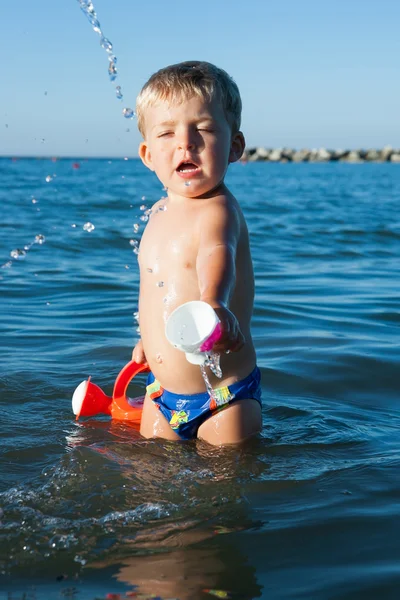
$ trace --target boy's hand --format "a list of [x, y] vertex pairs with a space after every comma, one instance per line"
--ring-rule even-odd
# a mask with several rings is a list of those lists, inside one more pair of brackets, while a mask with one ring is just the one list
[[210, 304], [215, 311], [220, 321], [222, 333], [220, 338], [214, 345], [212, 349], [213, 351], [221, 353], [236, 352], [242, 348], [245, 342], [245, 339], [240, 329], [238, 321], [234, 314], [229, 309], [223, 305]]
[[142, 340], [139, 340], [132, 352], [132, 360], [139, 364], [146, 364], [147, 362], [143, 347]]

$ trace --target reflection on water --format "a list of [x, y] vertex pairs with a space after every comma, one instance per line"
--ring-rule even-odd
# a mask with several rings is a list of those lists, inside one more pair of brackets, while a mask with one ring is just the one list
[[240, 551], [240, 546], [231, 535], [229, 544], [219, 540], [218, 544], [201, 542], [204, 532], [195, 532], [191, 534], [182, 533], [176, 536], [176, 549], [147, 556], [137, 556], [129, 559], [125, 559], [117, 574], [117, 580], [135, 587], [135, 591], [139, 594], [158, 596], [162, 598], [178, 598], [182, 600], [186, 600], [209, 597], [229, 598], [246, 600], [261, 597], [261, 588], [257, 583], [254, 567], [248, 564], [248, 558]]

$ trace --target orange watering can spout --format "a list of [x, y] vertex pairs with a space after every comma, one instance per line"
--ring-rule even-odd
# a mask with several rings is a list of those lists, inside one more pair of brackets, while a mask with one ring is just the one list
[[92, 382], [90, 377], [79, 385], [74, 392], [72, 400], [72, 408], [77, 420], [81, 417], [89, 417], [101, 414], [110, 415], [113, 419], [124, 420], [128, 420], [135, 423], [140, 424], [142, 409], [142, 404], [138, 402], [130, 404], [126, 396], [126, 392], [129, 384], [135, 375], [141, 372], [149, 371], [148, 364], [141, 364], [131, 361], [123, 368], [116, 379], [112, 398], [106, 395], [101, 388]]

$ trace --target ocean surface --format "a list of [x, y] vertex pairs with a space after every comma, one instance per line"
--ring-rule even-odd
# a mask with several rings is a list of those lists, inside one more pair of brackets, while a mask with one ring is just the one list
[[[132, 240], [139, 239], [145, 209], [164, 194], [159, 181], [136, 160], [0, 160], [0, 516], [0, 598], [18, 600], [73, 598], [147, 598], [204, 600], [215, 598], [286, 600], [354, 600], [399, 599], [400, 593], [400, 166], [389, 164], [232, 164], [226, 181], [241, 202], [249, 226], [256, 279], [253, 333], [263, 380], [263, 435], [240, 446], [218, 449], [201, 442], [175, 443], [142, 439], [134, 427], [102, 418], [74, 421], [70, 399], [77, 384], [89, 375], [110, 394], [117, 373], [130, 358], [137, 336], [134, 317], [138, 298], [138, 268]], [[143, 394], [144, 379], [138, 378], [129, 387], [129, 396]]]

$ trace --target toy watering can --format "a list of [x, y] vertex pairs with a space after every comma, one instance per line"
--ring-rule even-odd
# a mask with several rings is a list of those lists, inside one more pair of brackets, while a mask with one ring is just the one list
[[141, 372], [148, 372], [149, 368], [147, 364], [141, 364], [131, 361], [121, 370], [116, 379], [114, 386], [112, 397], [107, 396], [102, 389], [91, 381], [91, 377], [81, 382], [75, 390], [72, 399], [72, 408], [77, 420], [81, 417], [89, 417], [101, 414], [108, 415], [113, 419], [124, 420], [140, 424], [143, 404], [143, 397], [131, 400], [127, 398], [126, 393], [129, 384], [134, 377]]
[[[221, 337], [221, 324], [215, 312], [210, 305], [201, 301], [190, 301], [180, 306], [172, 312], [167, 321], [165, 332], [167, 340], [176, 348], [184, 352], [188, 361], [192, 364], [203, 365], [206, 360], [206, 353], [210, 351], [215, 343]], [[79, 384], [72, 397], [72, 408], [77, 420], [81, 417], [90, 417], [101, 414], [109, 415], [112, 419], [125, 420], [140, 424], [143, 404], [143, 398], [130, 399], [126, 398], [126, 390], [133, 377], [141, 372], [149, 372], [148, 364], [139, 364], [131, 360], [121, 371], [116, 379], [112, 397], [107, 396], [100, 387], [91, 382], [90, 377]]]

